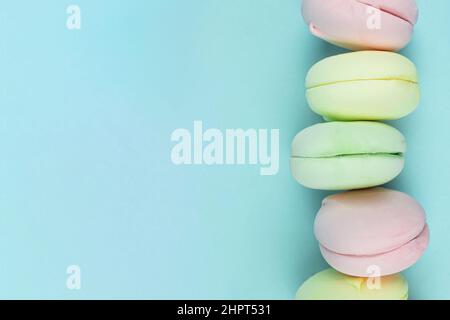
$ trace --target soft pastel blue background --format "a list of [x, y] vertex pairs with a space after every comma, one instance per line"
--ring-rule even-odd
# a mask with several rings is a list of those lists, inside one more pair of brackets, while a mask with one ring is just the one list
[[[0, 1], [0, 298], [261, 298], [290, 299], [301, 282], [326, 266], [320, 255], [312, 230], [314, 216], [325, 193], [300, 187], [291, 177], [288, 164], [291, 139], [299, 130], [321, 120], [305, 106], [303, 79], [309, 67], [321, 58], [343, 51], [310, 36], [300, 16], [300, 0], [95, 0], [76, 0], [82, 11], [82, 31], [70, 31], [65, 28], [67, 1], [55, 0], [31, 1]], [[450, 213], [448, 209], [450, 170], [450, 87], [448, 79], [450, 74], [450, 2], [446, 0], [420, 0], [421, 15], [414, 40], [403, 53], [416, 62], [421, 74], [423, 96], [420, 108], [412, 115], [394, 124], [408, 137], [409, 149], [405, 171], [391, 186], [415, 196], [427, 210], [432, 237], [430, 247], [420, 262], [405, 273], [410, 283], [411, 299], [450, 298]], [[193, 120], [203, 120], [205, 127], [230, 128], [280, 128], [281, 166], [279, 175], [262, 178], [255, 166], [175, 166], [170, 162], [171, 132], [180, 127], [192, 128]], [[82, 288], [79, 292], [65, 289], [66, 267], [72, 263], [82, 267]]]

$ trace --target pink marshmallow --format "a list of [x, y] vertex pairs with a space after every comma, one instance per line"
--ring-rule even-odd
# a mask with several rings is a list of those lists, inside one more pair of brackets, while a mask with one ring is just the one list
[[309, 25], [311, 33], [324, 40], [339, 46], [353, 50], [375, 50], [398, 51], [407, 45], [411, 39], [413, 30], [418, 18], [418, 9], [414, 0], [303, 0], [302, 12], [305, 22]]
[[429, 232], [426, 223], [424, 210], [414, 199], [403, 193], [397, 191], [380, 188], [367, 189], [347, 192], [331, 196], [325, 199], [316, 217], [314, 229], [316, 237], [320, 244], [322, 254], [327, 262], [338, 271], [353, 276], [367, 277], [371, 266], [376, 266], [380, 268], [381, 276], [397, 273], [409, 267], [419, 259], [427, 247], [429, 239]]

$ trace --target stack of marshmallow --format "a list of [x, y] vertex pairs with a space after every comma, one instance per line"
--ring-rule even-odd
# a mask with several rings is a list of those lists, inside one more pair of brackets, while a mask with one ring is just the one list
[[297, 135], [292, 143], [291, 166], [292, 174], [299, 183], [312, 189], [346, 191], [328, 197], [324, 200], [315, 220], [314, 230], [322, 255], [332, 268], [320, 272], [308, 279], [297, 292], [296, 299], [408, 299], [408, 283], [400, 273], [418, 261], [428, 245], [429, 233], [423, 208], [411, 197], [401, 192], [378, 187], [396, 178], [403, 170], [406, 147], [405, 138], [397, 129], [377, 121], [395, 120], [410, 114], [419, 104], [420, 92], [416, 67], [409, 59], [391, 51], [398, 51], [410, 41], [419, 14], [414, 0], [304, 0], [302, 9], [304, 18], [313, 35], [338, 46], [357, 51], [326, 58], [313, 66], [306, 77], [306, 95], [308, 103], [312, 110], [323, 117], [325, 122], [306, 128]]

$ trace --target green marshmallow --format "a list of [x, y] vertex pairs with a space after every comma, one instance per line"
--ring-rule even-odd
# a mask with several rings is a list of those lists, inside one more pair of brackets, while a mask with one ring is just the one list
[[300, 184], [313, 189], [328, 190], [342, 190], [366, 188], [381, 185], [390, 181], [400, 174], [404, 166], [404, 155], [406, 148], [404, 136], [396, 129], [383, 123], [363, 121], [355, 122], [333, 122], [317, 124], [303, 130], [293, 139], [291, 155], [291, 170], [294, 177]]
[[419, 105], [420, 91], [416, 66], [409, 59], [397, 53], [378, 51], [361, 51], [351, 53], [341, 54], [327, 58], [315, 64], [310, 70], [306, 78], [306, 97], [309, 105], [314, 112], [322, 116], [327, 120], [392, 120], [401, 118], [412, 112]]
[[298, 290], [295, 297], [296, 300], [408, 300], [408, 284], [406, 280], [402, 275], [398, 274], [376, 278], [366, 278], [352, 277], [338, 272], [331, 268], [316, 274], [307, 280]]

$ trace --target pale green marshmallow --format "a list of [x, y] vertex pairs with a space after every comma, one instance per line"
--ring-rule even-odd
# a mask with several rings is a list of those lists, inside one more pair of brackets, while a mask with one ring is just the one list
[[366, 188], [384, 184], [392, 180], [402, 171], [404, 164], [404, 154], [406, 150], [406, 145], [404, 137], [398, 130], [385, 124], [374, 122], [359, 121], [355, 122], [333, 122], [317, 124], [301, 131], [293, 140], [291, 158], [291, 170], [294, 177], [300, 184], [313, 189], [330, 190], [342, 190]]

